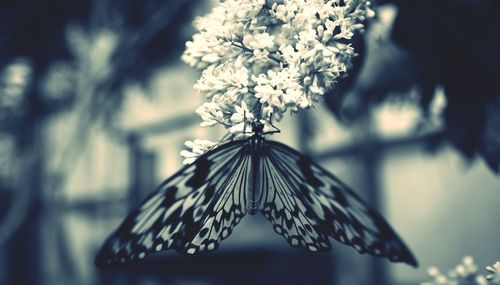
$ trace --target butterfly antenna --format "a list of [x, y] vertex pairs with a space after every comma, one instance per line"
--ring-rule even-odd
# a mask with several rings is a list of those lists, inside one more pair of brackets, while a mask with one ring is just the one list
[[229, 139], [227, 138], [232, 135], [230, 133], [226, 133], [224, 136], [219, 139], [219, 142], [223, 142]]

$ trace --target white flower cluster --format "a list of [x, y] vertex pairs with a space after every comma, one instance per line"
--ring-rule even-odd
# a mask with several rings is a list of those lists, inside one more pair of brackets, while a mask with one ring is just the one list
[[183, 164], [189, 164], [193, 162], [197, 159], [196, 158], [215, 146], [215, 143], [207, 140], [196, 139], [193, 141], [187, 141], [185, 142], [185, 146], [193, 150], [189, 151], [185, 150], [181, 151], [181, 156], [185, 157]]
[[500, 261], [497, 261], [494, 265], [490, 266], [487, 266], [486, 269], [490, 274], [489, 274], [485, 277], [491, 282], [494, 284], [500, 284]]
[[250, 125], [252, 121], [258, 120], [269, 127], [273, 120], [278, 121], [287, 110], [293, 112], [313, 106], [350, 67], [352, 59], [356, 54], [350, 42], [354, 34], [364, 28], [363, 22], [373, 14], [368, 0], [227, 0], [219, 2], [209, 14], [194, 21], [197, 32], [187, 44], [182, 58], [187, 64], [204, 71], [194, 88], [205, 94], [208, 101], [198, 108], [197, 112], [203, 120], [202, 126], [221, 124], [229, 128], [232, 135], [239, 135], [243, 131], [242, 124]]
[[438, 268], [434, 267], [429, 267], [428, 272], [429, 276], [433, 278], [433, 281], [421, 283], [421, 285], [479, 285], [500, 284], [500, 262], [496, 262], [493, 266], [489, 266], [485, 269], [491, 273], [489, 275], [485, 276], [479, 273], [477, 265], [474, 262], [473, 258], [469, 256], [465, 256], [462, 261], [462, 263], [457, 265], [454, 269], [450, 270], [446, 275], [440, 272]]

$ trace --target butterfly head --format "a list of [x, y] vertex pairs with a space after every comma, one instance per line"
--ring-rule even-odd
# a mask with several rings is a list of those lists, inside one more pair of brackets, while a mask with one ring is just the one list
[[251, 132], [253, 136], [258, 136], [262, 137], [263, 135], [267, 135], [271, 134], [278, 133], [281, 131], [271, 123], [270, 124], [266, 126], [266, 124], [261, 120], [256, 120], [252, 122], [251, 123]]
[[264, 124], [262, 122], [258, 121], [254, 121], [251, 123], [252, 131], [255, 135], [262, 135], [264, 131]]

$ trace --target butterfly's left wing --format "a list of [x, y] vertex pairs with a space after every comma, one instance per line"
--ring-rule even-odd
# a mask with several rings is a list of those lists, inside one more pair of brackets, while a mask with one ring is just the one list
[[416, 267], [417, 262], [408, 248], [384, 219], [364, 202], [351, 189], [332, 174], [298, 152], [283, 144], [271, 141], [266, 141], [262, 156], [262, 195], [260, 207], [262, 212], [273, 224], [276, 232], [284, 236], [292, 246], [301, 247], [314, 251], [331, 249], [326, 236], [332, 237], [340, 242], [353, 247], [360, 253], [368, 253], [372, 255], [386, 257], [395, 262], [405, 262]]
[[151, 252], [169, 249], [174, 249], [179, 252], [191, 254], [213, 250], [218, 247], [220, 241], [228, 236], [246, 213], [245, 187], [249, 176], [251, 161], [250, 151], [246, 141], [232, 141], [204, 154], [191, 164], [186, 166], [161, 184], [139, 207], [129, 215], [115, 232], [110, 236], [101, 249], [96, 258], [97, 265], [129, 261], [135, 259], [141, 259]]

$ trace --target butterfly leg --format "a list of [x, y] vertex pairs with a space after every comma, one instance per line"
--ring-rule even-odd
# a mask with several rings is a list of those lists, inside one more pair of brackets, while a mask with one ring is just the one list
[[267, 132], [263, 133], [266, 134], [282, 133], [280, 132], [282, 131], [273, 124], [272, 116], [273, 118], [273, 113], [271, 113], [269, 122], [270, 126], [274, 128], [274, 130]]

